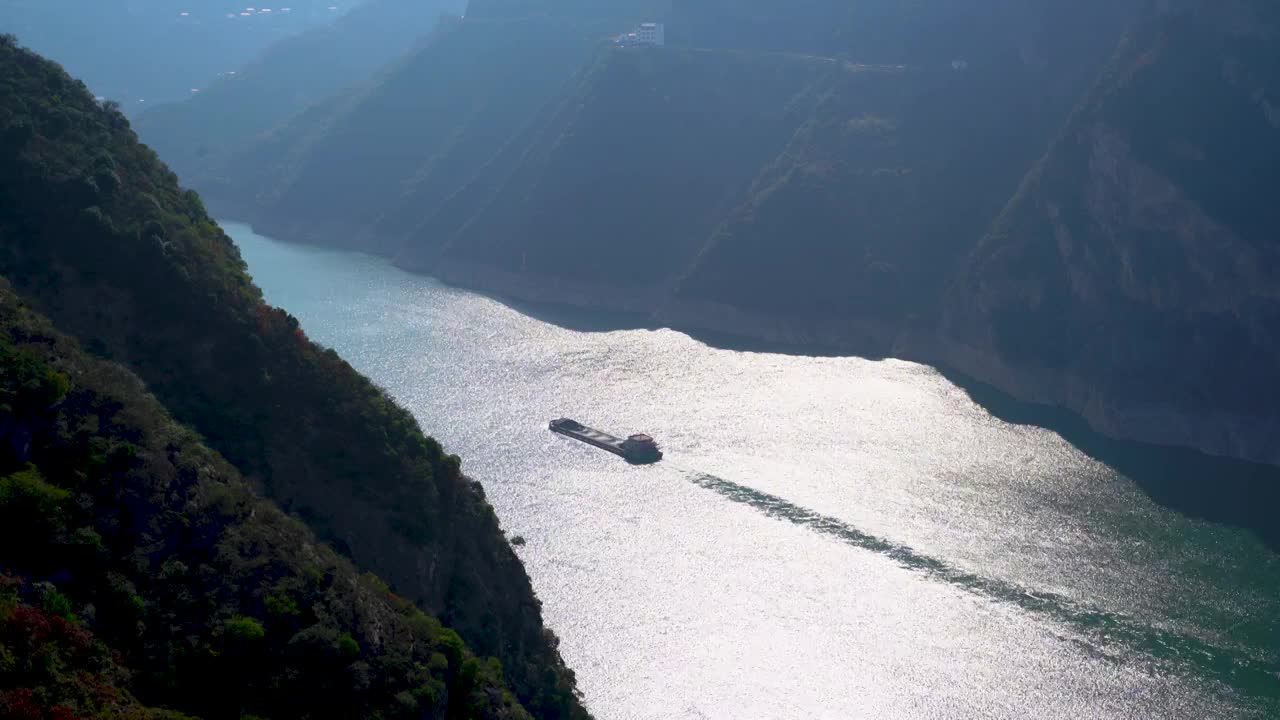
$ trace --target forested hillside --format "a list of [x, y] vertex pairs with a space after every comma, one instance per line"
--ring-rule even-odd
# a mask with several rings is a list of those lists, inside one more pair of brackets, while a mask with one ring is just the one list
[[480, 486], [461, 473], [460, 460], [423, 435], [413, 418], [335, 354], [311, 343], [293, 318], [263, 302], [232, 242], [212, 223], [196, 193], [184, 190], [150, 150], [139, 144], [120, 112], [96, 103], [83, 85], [7, 37], [0, 44], [0, 269], [18, 294], [94, 353], [132, 369], [179, 422], [189, 425], [249, 481], [362, 567], [384, 577], [398, 592], [455, 628], [476, 652], [499, 657], [513, 691], [537, 717], [583, 717], [571, 673], [563, 666], [521, 563], [509, 547]]
[[134, 124], [138, 133], [182, 177], [194, 177], [206, 171], [210, 164], [308, 108], [351, 86], [364, 82], [369, 76], [404, 53], [430, 33], [442, 16], [459, 14], [465, 7], [463, 0], [369, 0], [331, 23], [277, 42], [233, 74], [222, 76], [188, 100], [157, 106], [140, 115]]
[[0, 714], [10, 720], [57, 718], [240, 718], [473, 717], [517, 719], [530, 717], [504, 688], [499, 661], [475, 658], [456, 634], [394, 594], [373, 574], [360, 575], [297, 521], [257, 496], [232, 466], [169, 416], [137, 377], [118, 365], [89, 356], [30, 309], [4, 283], [0, 285], [0, 579]]
[[948, 296], [945, 332], [952, 343], [967, 347], [951, 360], [979, 377], [998, 379], [1039, 400], [1070, 405], [1109, 431], [1155, 441], [1193, 444], [1220, 453], [1280, 463], [1276, 444], [1280, 398], [1280, 308], [1275, 290], [1280, 286], [1279, 208], [1272, 197], [1280, 181], [1280, 57], [1277, 48], [1280, 14], [1273, 3], [1256, 1], [1198, 6], [1142, 25], [1124, 44], [1097, 86], [983, 240]]

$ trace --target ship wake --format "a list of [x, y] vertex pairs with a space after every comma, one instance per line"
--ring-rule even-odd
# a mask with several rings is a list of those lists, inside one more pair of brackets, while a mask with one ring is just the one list
[[920, 552], [903, 544], [867, 533], [839, 519], [793, 504], [785, 499], [716, 476], [694, 471], [683, 471], [690, 481], [731, 501], [747, 505], [774, 519], [786, 521], [852, 546], [887, 557], [907, 569], [981, 597], [1044, 617], [1075, 631], [1061, 638], [1076, 645], [1090, 654], [1113, 662], [1132, 661], [1134, 652], [1151, 662], [1150, 672], [1157, 673], [1193, 670], [1197, 675], [1211, 677], [1260, 699], [1280, 700], [1280, 685], [1275, 674], [1275, 658], [1251, 656], [1236, 648], [1221, 647], [1190, 635], [1155, 628], [1128, 616], [1095, 608], [1057, 593], [1029, 589], [1009, 581], [981, 576]]

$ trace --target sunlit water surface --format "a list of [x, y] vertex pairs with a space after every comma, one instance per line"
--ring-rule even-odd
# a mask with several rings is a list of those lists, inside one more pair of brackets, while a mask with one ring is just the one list
[[[998, 421], [930, 367], [899, 361], [800, 357], [714, 349], [674, 331], [580, 332], [534, 319], [492, 299], [447, 287], [362, 255], [278, 243], [226, 222], [268, 300], [296, 314], [311, 337], [333, 348], [387, 389], [482, 482], [508, 533], [526, 538], [521, 554], [591, 710], [602, 720], [869, 718], [1141, 718], [1280, 717], [1280, 560], [1247, 532], [1190, 519], [1158, 506], [1127, 478], [1086, 456], [1047, 430]], [[564, 415], [616, 433], [651, 431], [665, 448], [665, 461], [643, 468], [547, 431], [547, 420]]]

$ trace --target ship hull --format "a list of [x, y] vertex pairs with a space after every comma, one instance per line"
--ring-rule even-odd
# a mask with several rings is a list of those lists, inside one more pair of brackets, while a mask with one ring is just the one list
[[553, 423], [549, 428], [554, 432], [620, 456], [628, 462], [637, 465], [654, 463], [662, 459], [662, 451], [654, 449], [644, 452], [638, 452], [627, 447], [625, 440], [604, 432], [580, 425], [576, 428], [563, 427]]

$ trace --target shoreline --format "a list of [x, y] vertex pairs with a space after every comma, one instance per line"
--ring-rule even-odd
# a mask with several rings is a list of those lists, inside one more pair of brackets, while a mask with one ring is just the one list
[[[1219, 459], [1280, 467], [1280, 419], [1241, 416], [1229, 413], [1199, 414], [1159, 405], [1131, 406], [1116, 402], [1080, 378], [1059, 372], [1010, 366], [994, 354], [930, 328], [898, 328], [863, 319], [820, 319], [806, 324], [784, 316], [773, 316], [710, 301], [671, 298], [666, 288], [656, 286], [625, 288], [517, 273], [481, 263], [447, 260], [437, 263], [351, 247], [350, 242], [316, 242], [316, 236], [301, 232], [301, 226], [227, 219], [249, 226], [257, 233], [285, 242], [362, 252], [387, 259], [405, 272], [431, 277], [448, 286], [482, 294], [546, 322], [585, 331], [671, 328], [713, 347], [733, 350], [816, 356], [855, 356], [873, 359], [895, 358], [930, 365], [962, 386], [975, 383], [990, 387], [1016, 402], [1040, 407], [1039, 417], [1069, 412], [1098, 434], [1117, 441], [1190, 450]], [[589, 313], [591, 321], [564, 316], [568, 313]], [[1053, 423], [1031, 421], [1052, 430]]]
[[[1280, 419], [1245, 417], [1228, 413], [1199, 414], [1159, 405], [1126, 405], [1114, 401], [1079, 377], [1011, 366], [998, 357], [936, 331], [893, 328], [865, 320], [823, 320], [807, 325], [782, 316], [771, 316], [708, 301], [665, 300], [653, 289], [626, 292], [557, 281], [549, 292], [538, 277], [522, 277], [496, 269], [450, 263], [437, 273], [426, 267], [396, 263], [405, 270], [432, 277], [450, 286], [491, 296], [507, 304], [533, 306], [534, 313], [546, 308], [622, 314], [643, 321], [620, 324], [611, 329], [671, 328], [716, 348], [798, 355], [856, 356], [872, 359], [894, 358], [926, 364], [951, 377], [956, 376], [993, 388], [1019, 402], [1039, 406], [1049, 415], [1058, 409], [1077, 415], [1092, 431], [1119, 441], [1188, 449], [1221, 459], [1280, 467]], [[607, 292], [619, 298], [618, 302], [601, 302], [597, 299]]]

